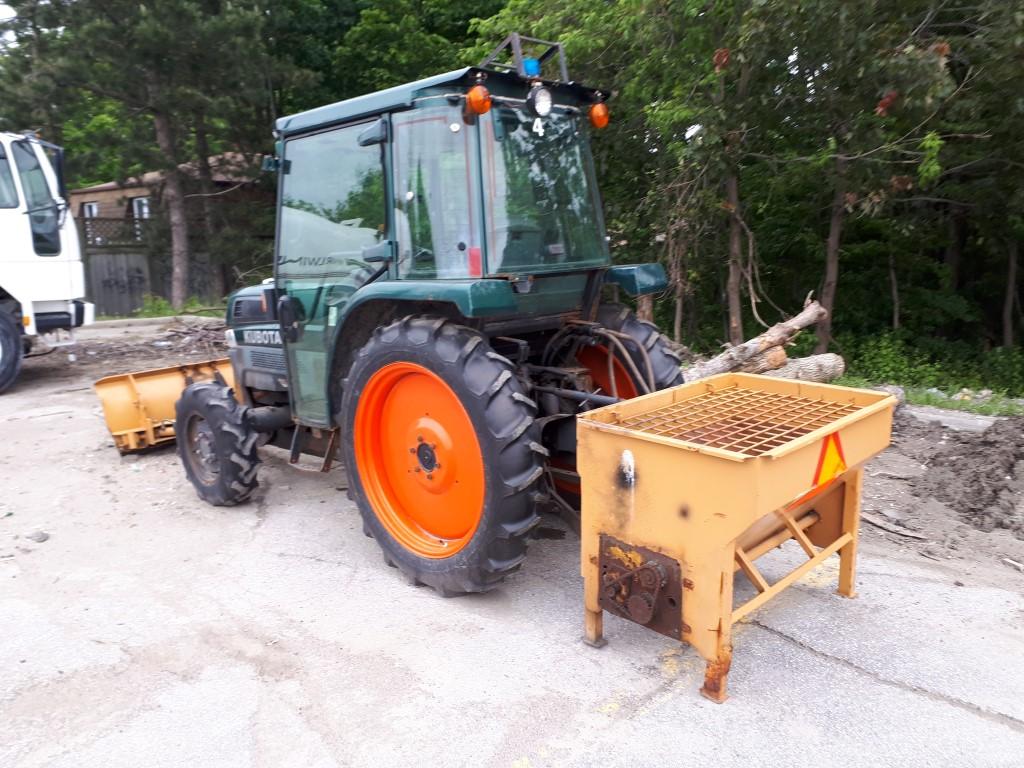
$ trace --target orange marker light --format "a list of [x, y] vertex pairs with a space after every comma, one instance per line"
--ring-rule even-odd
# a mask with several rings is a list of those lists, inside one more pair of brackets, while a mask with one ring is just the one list
[[479, 84], [474, 86], [468, 91], [466, 99], [469, 111], [481, 115], [487, 113], [491, 107], [491, 96], [488, 90], [485, 86]]
[[589, 112], [590, 121], [595, 128], [602, 129], [608, 125], [610, 117], [610, 113], [607, 104], [603, 102], [595, 103], [590, 109]]

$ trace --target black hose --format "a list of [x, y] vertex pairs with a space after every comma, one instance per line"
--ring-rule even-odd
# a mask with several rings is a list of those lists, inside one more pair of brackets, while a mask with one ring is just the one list
[[578, 402], [591, 402], [599, 406], [614, 404], [622, 401], [620, 398], [596, 393], [580, 392], [580, 391], [542, 385], [537, 385], [532, 388], [536, 391], [548, 393], [571, 400]]
[[[617, 337], [605, 328], [594, 329], [594, 333], [610, 341], [620, 351], [623, 358], [635, 380], [641, 387], [644, 391], [644, 394], [648, 394], [654, 391], [648, 384], [644, 377], [640, 372], [628, 351]], [[614, 356], [614, 351], [609, 348], [609, 354]]]
[[652, 392], [657, 389], [656, 379], [653, 368], [653, 364], [647, 349], [635, 338], [619, 331], [615, 331], [610, 329], [605, 329], [610, 333], [621, 339], [624, 343], [628, 342], [635, 346], [643, 361], [648, 374], [648, 381], [649, 387]]

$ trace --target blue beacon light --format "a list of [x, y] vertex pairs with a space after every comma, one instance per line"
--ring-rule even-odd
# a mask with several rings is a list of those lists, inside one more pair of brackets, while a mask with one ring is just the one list
[[541, 66], [539, 60], [532, 58], [523, 58], [523, 68], [524, 74], [528, 77], [539, 77], [541, 73]]

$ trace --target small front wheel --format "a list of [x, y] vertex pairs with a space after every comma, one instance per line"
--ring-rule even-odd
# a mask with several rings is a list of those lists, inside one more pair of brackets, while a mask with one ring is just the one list
[[257, 474], [260, 461], [257, 450], [258, 433], [247, 425], [244, 418], [245, 409], [235, 400], [229, 387], [215, 382], [201, 382], [188, 385], [176, 405], [176, 436], [179, 454], [189, 479], [202, 499], [216, 506], [233, 506], [246, 500], [258, 485]]

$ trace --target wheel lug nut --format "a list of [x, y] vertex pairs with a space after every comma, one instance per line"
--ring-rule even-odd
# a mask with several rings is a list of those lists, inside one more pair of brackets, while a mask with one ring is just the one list
[[432, 480], [433, 479], [433, 475], [431, 474], [427, 474], [427, 476], [426, 476], [428, 480]]
[[410, 447], [409, 450], [410, 453], [414, 454], [416, 451], [417, 450], [413, 447]]
[[424, 441], [422, 436], [417, 436], [417, 442], [421, 443], [425, 442]]
[[417, 473], [421, 472], [421, 468], [419, 467], [415, 467], [414, 470]]

